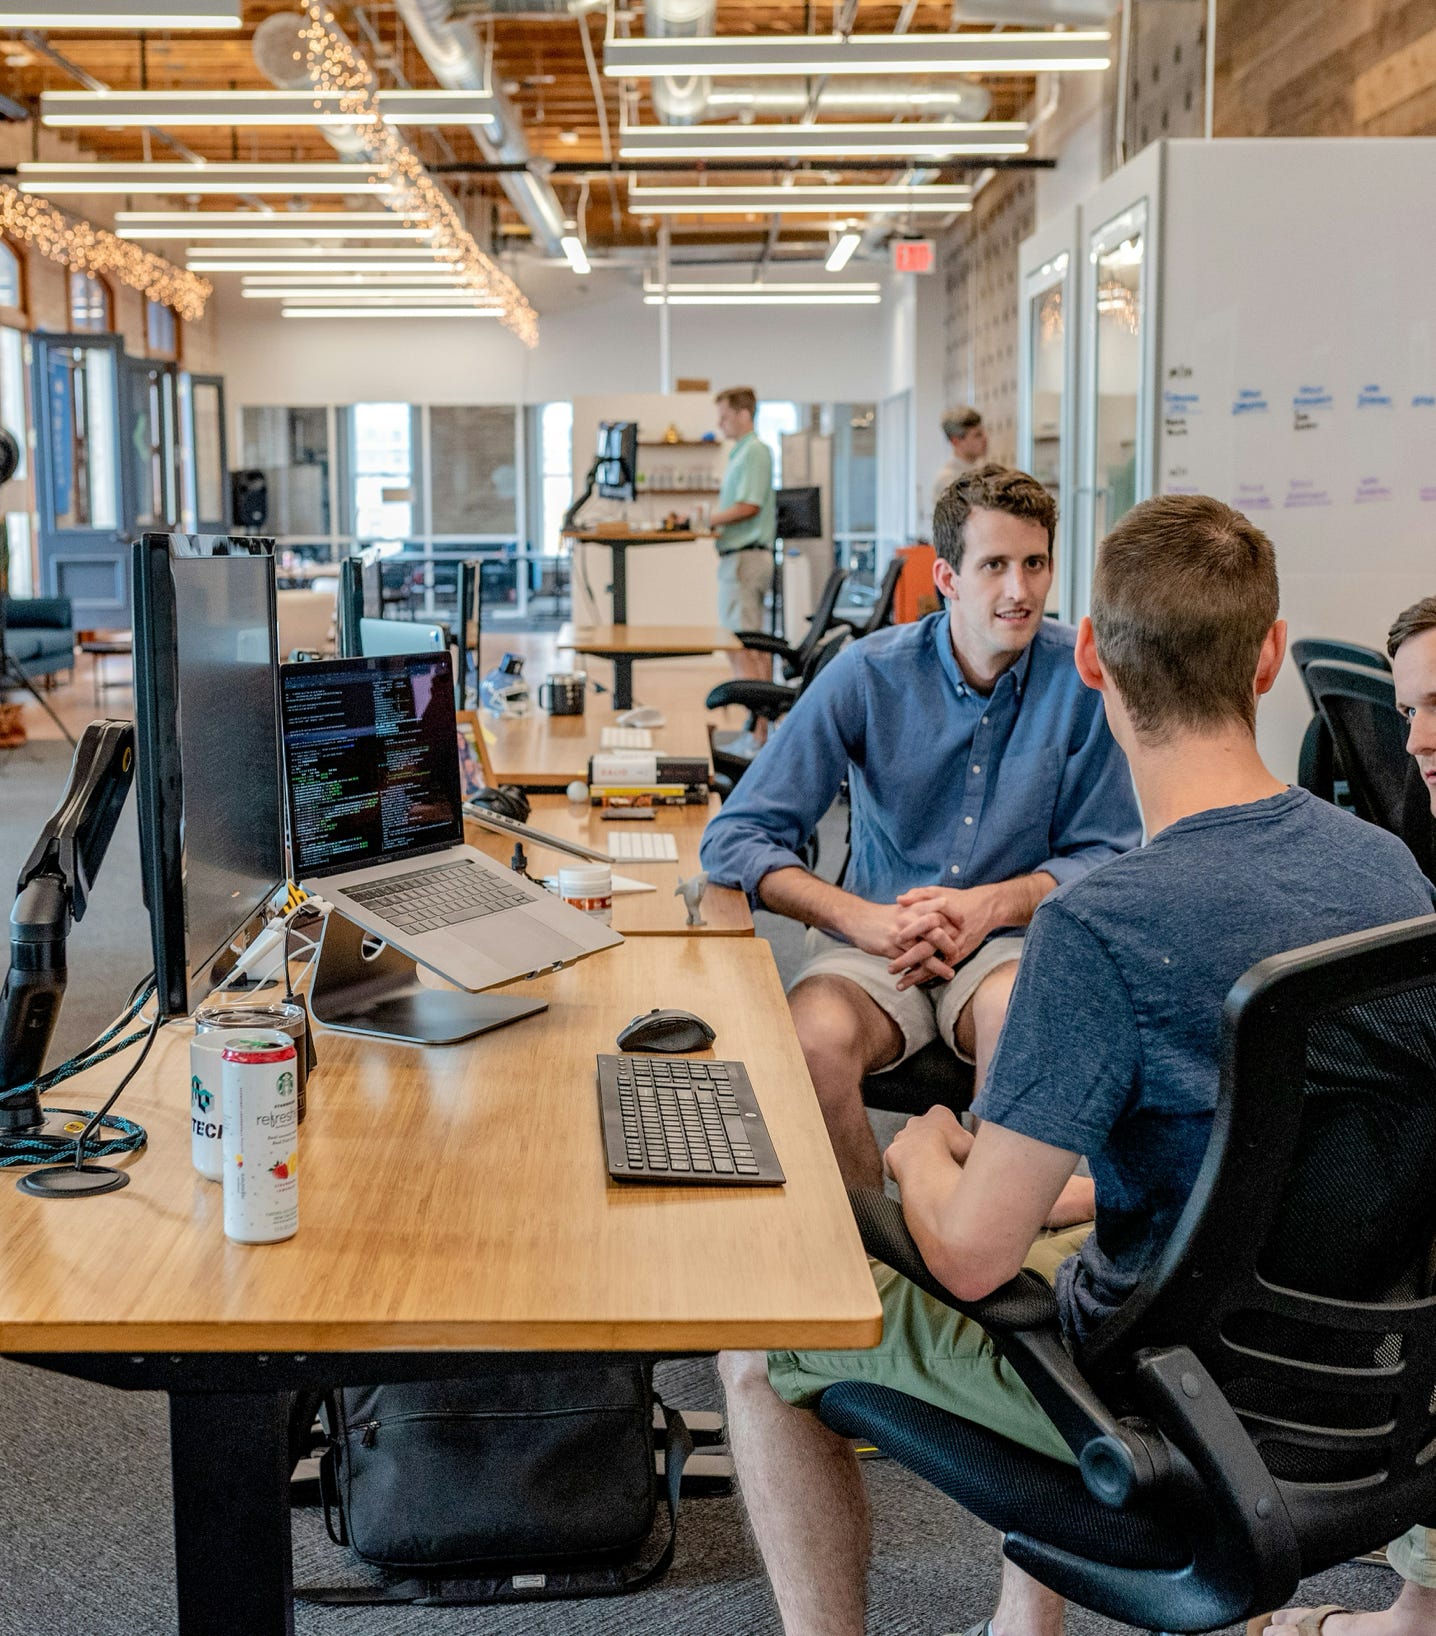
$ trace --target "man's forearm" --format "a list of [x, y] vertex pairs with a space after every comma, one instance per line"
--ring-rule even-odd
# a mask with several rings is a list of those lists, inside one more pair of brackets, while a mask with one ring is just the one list
[[799, 866], [776, 869], [761, 878], [756, 891], [764, 906], [776, 913], [785, 915], [809, 926], [842, 932], [848, 916], [866, 901], [825, 881]]
[[1043, 870], [995, 884], [1001, 912], [1000, 925], [1023, 926], [1029, 924], [1038, 905], [1057, 885], [1055, 878]]

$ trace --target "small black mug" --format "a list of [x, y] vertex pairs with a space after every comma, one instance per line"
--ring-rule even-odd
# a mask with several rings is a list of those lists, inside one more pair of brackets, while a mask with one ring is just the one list
[[570, 716], [583, 715], [585, 708], [586, 672], [551, 673], [539, 688], [539, 704], [551, 714], [558, 716]]

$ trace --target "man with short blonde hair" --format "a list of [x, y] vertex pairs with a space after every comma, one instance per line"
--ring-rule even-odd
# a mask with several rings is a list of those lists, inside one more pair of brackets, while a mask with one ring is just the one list
[[[711, 518], [718, 554], [718, 625], [732, 631], [761, 631], [764, 627], [764, 600], [772, 583], [776, 520], [772, 453], [753, 431], [758, 398], [750, 387], [727, 388], [715, 395], [719, 433], [732, 442], [715, 512]], [[729, 655], [735, 676], [771, 681], [772, 656], [744, 648]]]

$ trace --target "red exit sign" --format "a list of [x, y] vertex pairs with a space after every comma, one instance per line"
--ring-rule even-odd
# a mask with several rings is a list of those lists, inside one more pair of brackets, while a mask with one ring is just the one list
[[892, 249], [894, 270], [900, 273], [931, 274], [935, 267], [935, 242], [930, 239], [900, 239], [893, 242]]

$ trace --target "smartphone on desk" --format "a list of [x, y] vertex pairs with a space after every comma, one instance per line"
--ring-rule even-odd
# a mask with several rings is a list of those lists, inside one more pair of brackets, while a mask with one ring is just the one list
[[656, 811], [652, 808], [623, 808], [625, 809], [606, 810], [601, 813], [601, 822], [651, 822], [656, 820]]

